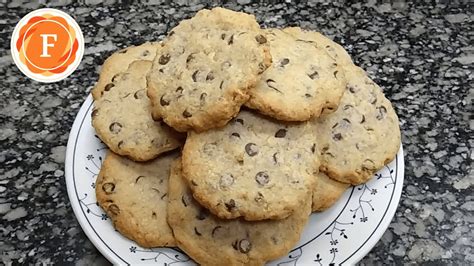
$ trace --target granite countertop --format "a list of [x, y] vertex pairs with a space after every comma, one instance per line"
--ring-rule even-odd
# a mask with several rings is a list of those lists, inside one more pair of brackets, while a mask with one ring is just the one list
[[[269, 27], [295, 25], [320, 31], [332, 37], [348, 50], [357, 64], [367, 70], [393, 103], [400, 119], [406, 164], [404, 189], [398, 210], [389, 228], [375, 247], [360, 263], [369, 265], [382, 262], [388, 263], [431, 262], [438, 264], [474, 264], [473, 233], [474, 216], [473, 169], [474, 122], [472, 105], [474, 96], [472, 67], [474, 61], [473, 30], [473, 6], [463, 1], [445, 5], [432, 3], [448, 1], [427, 1], [416, 4], [411, 3], [377, 4], [373, 0], [366, 4], [326, 4], [315, 2], [304, 4], [289, 0], [279, 4], [257, 4], [250, 0], [226, 1], [210, 1], [210, 5], [191, 0], [179, 0], [172, 4], [161, 4], [151, 0], [142, 5], [119, 4], [112, 0], [101, 1], [85, 0], [83, 4], [71, 4], [71, 0], [57, 0], [46, 6], [26, 1], [1, 1], [0, 16], [0, 95], [0, 264], [19, 263], [73, 263], [84, 265], [108, 263], [94, 247], [80, 228], [69, 203], [64, 176], [64, 162], [67, 139], [74, 119], [82, 103], [97, 79], [99, 66], [116, 49], [162, 38], [178, 21], [191, 16], [199, 9], [224, 2], [223, 6], [255, 14], [261, 24]], [[80, 25], [85, 36], [86, 50], [80, 67], [68, 79], [52, 84], [39, 83], [26, 78], [13, 63], [10, 53], [10, 38], [14, 27], [21, 17], [39, 7], [52, 7], [60, 9], [72, 15]]]

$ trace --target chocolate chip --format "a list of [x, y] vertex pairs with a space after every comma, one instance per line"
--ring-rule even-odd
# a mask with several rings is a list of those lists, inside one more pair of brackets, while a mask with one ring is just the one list
[[136, 184], [141, 178], [144, 178], [144, 176], [138, 176], [135, 181]]
[[115, 188], [115, 184], [113, 183], [108, 182], [108, 183], [103, 184], [102, 186], [102, 190], [107, 194], [112, 194], [114, 192]]
[[222, 228], [222, 226], [218, 226], [214, 227], [211, 233], [212, 237], [214, 237], [216, 233], [217, 233], [220, 228]]
[[212, 71], [208, 73], [206, 77], [206, 81], [210, 81], [214, 80], [215, 76], [214, 78], [214, 75]]
[[282, 67], [288, 64], [289, 63], [289, 59], [287, 58], [285, 58], [280, 61], [280, 66], [282, 66]]
[[351, 86], [347, 85], [349, 86], [347, 87], [350, 92], [352, 93], [356, 93], [358, 90], [355, 86]]
[[233, 44], [234, 40], [234, 36], [233, 33], [229, 39], [228, 44], [229, 45]]
[[387, 111], [386, 107], [382, 106], [378, 107], [377, 106], [378, 115], [377, 113], [376, 118], [377, 120], [381, 120], [385, 118]]
[[272, 79], [268, 79], [266, 80], [267, 86], [280, 93], [283, 93], [274, 86], [276, 86], [276, 82]]
[[236, 119], [235, 120], [236, 123], [241, 123], [239, 124], [244, 125], [244, 123], [243, 119], [238, 118]]
[[119, 143], [117, 145], [118, 149], [122, 149], [124, 142], [122, 139], [120, 142], [119, 140]]
[[120, 214], [120, 209], [116, 204], [112, 204], [107, 208], [108, 212], [109, 213], [113, 216], [118, 216], [116, 215]]
[[220, 187], [225, 188], [226, 188], [230, 186], [234, 183], [234, 178], [232, 174], [224, 173], [220, 178], [219, 183]]
[[262, 35], [260, 34], [255, 37], [256, 41], [260, 44], [263, 44], [267, 42], [267, 39]]
[[224, 40], [225, 40], [226, 34], [224, 33], [222, 34], [221, 35], [221, 39]]
[[184, 206], [187, 207], [190, 203], [191, 200], [189, 194], [184, 194], [181, 199]]
[[222, 66], [222, 69], [226, 69], [230, 68], [232, 64], [228, 61], [224, 61], [221, 66]]
[[202, 93], [200, 96], [200, 104], [203, 105], [204, 105], [206, 100], [207, 94], [208, 93]]
[[190, 54], [189, 54], [186, 60], [186, 63], [188, 63], [194, 60], [194, 58], [195, 58], [193, 53], [192, 53]]
[[170, 103], [170, 101], [169, 101], [164, 98], [166, 95], [167, 94], [165, 94], [161, 96], [160, 101], [160, 105], [163, 106], [168, 106]]
[[248, 239], [243, 239], [239, 241], [238, 246], [240, 252], [245, 254], [249, 252], [251, 250], [252, 246], [252, 245]]
[[267, 68], [267, 65], [265, 63], [261, 62], [258, 64], [258, 74], [260, 74], [264, 72]]
[[255, 179], [258, 184], [262, 186], [268, 184], [270, 179], [270, 178], [267, 172], [263, 171], [256, 173]]
[[314, 143], [311, 148], [311, 152], [314, 154], [316, 150], [316, 144]]
[[146, 50], [142, 53], [142, 57], [145, 57], [149, 55], [151, 53], [147, 50]]
[[178, 93], [178, 94], [182, 94], [182, 93], [184, 89], [180, 86], [174, 91]]
[[341, 133], [337, 133], [333, 135], [333, 139], [336, 141], [338, 141], [342, 140], [342, 136]]
[[377, 101], [377, 97], [373, 91], [370, 91], [370, 96], [371, 94], [369, 102], [373, 105], [375, 105]]
[[231, 134], [231, 136], [240, 138], [240, 134], [235, 132]]
[[197, 76], [199, 72], [199, 70], [196, 70], [192, 75], [192, 80], [195, 82], [197, 82]]
[[236, 240], [232, 243], [232, 247], [236, 250], [238, 250], [238, 240]]
[[338, 71], [334, 71], [334, 73], [333, 74], [336, 79], [337, 79], [337, 77]]
[[231, 200], [228, 201], [230, 202], [225, 203], [225, 208], [226, 206], [227, 211], [231, 212], [236, 206], [235, 202], [232, 198]]
[[199, 236], [203, 235], [198, 231], [196, 227], [194, 227], [195, 234]]
[[278, 154], [280, 153], [277, 152], [275, 153], [274, 153], [272, 157], [273, 157], [274, 164], [278, 164]]
[[192, 114], [186, 109], [182, 114], [184, 118], [187, 118], [192, 117]]
[[363, 123], [366, 121], [365, 116], [366, 115], [362, 115], [362, 118], [360, 123], [362, 124]]
[[98, 115], [98, 109], [94, 109], [92, 112], [91, 116], [94, 117]]
[[167, 197], [168, 194], [166, 193], [164, 193], [163, 196], [162, 195], [160, 199], [162, 200], [166, 197]]
[[260, 191], [259, 193], [258, 191], [257, 196], [254, 197], [255, 202], [260, 203], [262, 203], [264, 199], [264, 197], [262, 193]]
[[345, 105], [343, 108], [343, 110], [348, 110], [349, 108], [353, 108], [353, 106], [351, 105]]
[[116, 134], [120, 132], [121, 131], [122, 125], [120, 123], [116, 122], [115, 122], [111, 124], [110, 123], [109, 129], [112, 133]]
[[313, 80], [319, 77], [319, 75], [317, 71], [312, 72], [314, 73], [308, 74], [308, 77]]
[[198, 214], [197, 216], [196, 214], [196, 219], [201, 220], [202, 220], [206, 219], [209, 215], [209, 211], [207, 209], [203, 208], [201, 208]]
[[224, 81], [221, 81], [220, 85], [219, 86], [219, 87], [222, 91]]
[[275, 138], [284, 138], [286, 136], [287, 130], [285, 129], [280, 129], [275, 133], [274, 137], [275, 135]]
[[107, 91], [109, 91], [111, 88], [115, 86], [113, 83], [109, 83], [105, 86], [104, 90]]
[[165, 55], [161, 55], [159, 59], [159, 64], [164, 65], [165, 65], [169, 62], [170, 58], [170, 55], [168, 54], [163, 54]]
[[351, 123], [349, 119], [345, 118], [343, 118], [340, 122], [340, 124], [339, 122], [340, 127], [345, 129], [349, 127]]
[[371, 171], [375, 170], [375, 165], [374, 161], [373, 161], [369, 159], [365, 159], [361, 166], [362, 170], [367, 171]]
[[252, 157], [258, 154], [258, 146], [254, 143], [247, 143], [245, 146], [245, 150], [248, 155]]
[[306, 98], [310, 98], [313, 96], [310, 94], [306, 93], [305, 96]]
[[145, 95], [145, 90], [139, 90], [134, 93], [134, 98], [137, 99], [142, 99]]
[[157, 214], [154, 212], [152, 212], [152, 218], [155, 219], [157, 218]]

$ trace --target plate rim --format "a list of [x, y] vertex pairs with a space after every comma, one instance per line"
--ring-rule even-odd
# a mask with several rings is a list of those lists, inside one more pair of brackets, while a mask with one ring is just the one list
[[[74, 176], [74, 157], [76, 149], [76, 143], [79, 137], [80, 129], [84, 123], [87, 114], [92, 107], [94, 102], [90, 93], [81, 106], [75, 118], [69, 134], [66, 150], [65, 163], [65, 175], [68, 197], [76, 219], [79, 223], [82, 229], [88, 238], [102, 255], [108, 259], [111, 263], [123, 265], [131, 265], [118, 255], [99, 235], [87, 219], [78, 218], [86, 215], [80, 204], [80, 202], [74, 199], [78, 198]], [[396, 178], [389, 205], [375, 229], [359, 248], [343, 261], [340, 264], [354, 264], [358, 262], [366, 256], [380, 240], [385, 232], [388, 228], [398, 208], [403, 189], [405, 167], [404, 162], [404, 155], [403, 146], [401, 143], [400, 148], [395, 157], [396, 168], [399, 173], [396, 173]], [[291, 252], [303, 247], [312, 241], [311, 240], [291, 250]]]

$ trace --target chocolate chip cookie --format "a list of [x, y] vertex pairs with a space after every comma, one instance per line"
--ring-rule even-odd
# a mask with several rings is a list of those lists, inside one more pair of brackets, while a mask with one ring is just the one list
[[115, 76], [114, 81], [108, 84], [107, 89], [103, 95], [94, 102], [94, 108], [92, 114], [92, 124], [101, 140], [113, 151], [118, 154], [126, 156], [137, 161], [146, 161], [155, 158], [161, 153], [175, 149], [181, 145], [180, 135], [161, 121], [154, 121], [150, 115], [151, 109], [151, 105], [146, 93], [146, 75], [152, 65], [151, 61], [140, 61], [134, 61], [126, 71]]
[[104, 161], [96, 183], [96, 190], [97, 202], [106, 212], [113, 222], [116, 229], [125, 236], [133, 240], [143, 247], [152, 247], [175, 246], [175, 240], [171, 229], [167, 223], [168, 195], [168, 183], [171, 163], [177, 157], [177, 153], [167, 154], [147, 163], [138, 163], [109, 152]]
[[223, 128], [215, 129], [201, 133], [189, 132], [183, 151], [183, 166], [185, 177], [189, 183], [196, 199], [216, 215], [222, 218], [236, 218], [241, 216], [246, 220], [281, 219], [287, 217], [302, 205], [312, 191], [314, 184], [313, 173], [317, 172], [318, 166], [316, 140], [314, 132], [308, 123], [280, 123], [247, 110], [241, 110], [238, 116]]
[[329, 208], [336, 203], [343, 194], [350, 186], [349, 184], [339, 182], [330, 178], [323, 173], [319, 173], [315, 176], [316, 184], [313, 190], [312, 203], [312, 212], [320, 212], [325, 210]]
[[114, 76], [122, 72], [126, 71], [131, 63], [136, 60], [145, 60], [152, 61], [156, 55], [156, 51], [160, 44], [156, 42], [147, 42], [143, 44], [138, 46], [132, 46], [118, 51], [114, 53], [109, 57], [105, 61], [101, 67], [99, 79], [92, 91], [93, 98], [96, 100], [100, 98], [104, 92], [109, 90], [111, 85], [113, 81]]
[[153, 67], [148, 76], [148, 94], [153, 104], [153, 110], [152, 114], [155, 119], [162, 119], [169, 125], [177, 130], [182, 132], [190, 130], [203, 131], [211, 128], [224, 126], [229, 120], [237, 114], [242, 104], [249, 99], [249, 90], [255, 86], [259, 76], [271, 63], [271, 58], [266, 37], [261, 31], [253, 16], [220, 8], [215, 9], [199, 11], [195, 17], [182, 22], [170, 32], [169, 36], [164, 40], [153, 63]]
[[246, 105], [251, 108], [256, 109], [260, 112], [280, 120], [289, 121], [305, 121], [320, 115], [323, 109], [336, 110], [346, 84], [344, 72], [339, 64], [326, 53], [325, 49], [319, 48], [305, 41], [301, 41], [279, 29], [267, 29], [265, 31], [270, 47], [273, 63], [262, 75], [255, 89], [250, 92], [250, 98]]
[[287, 254], [298, 241], [311, 211], [311, 201], [308, 197], [291, 216], [282, 220], [270, 220], [250, 222], [241, 219], [223, 220], [211, 214], [194, 200], [190, 189], [181, 174], [180, 160], [173, 164], [170, 180], [169, 196], [168, 221], [173, 230], [176, 239], [177, 245], [198, 263], [202, 265], [262, 265], [266, 262], [280, 257]]
[[374, 174], [386, 164], [393, 160], [400, 147], [400, 132], [398, 118], [389, 100], [386, 99], [380, 87], [371, 80], [361, 68], [353, 66], [345, 71], [348, 82], [345, 93], [336, 112], [313, 120], [317, 137], [318, 145], [321, 149], [321, 163], [320, 170], [335, 180], [356, 185], [367, 182]]

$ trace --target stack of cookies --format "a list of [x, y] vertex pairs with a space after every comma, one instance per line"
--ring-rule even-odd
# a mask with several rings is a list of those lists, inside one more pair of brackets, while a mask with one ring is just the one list
[[400, 134], [397, 116], [382, 91], [359, 67], [355, 66], [347, 52], [339, 45], [319, 33], [294, 28], [276, 29], [261, 29], [253, 16], [220, 8], [201, 10], [193, 18], [180, 22], [162, 42], [148, 43], [118, 51], [105, 61], [98, 81], [92, 93], [95, 100], [92, 121], [97, 134], [110, 149], [98, 177], [96, 188], [98, 202], [111, 218], [117, 230], [143, 247], [178, 246], [198, 263], [206, 265], [232, 265], [251, 264], [260, 265], [284, 255], [296, 244], [311, 212], [322, 211], [332, 206], [349, 186], [365, 183], [381, 168], [395, 157], [400, 145]]

